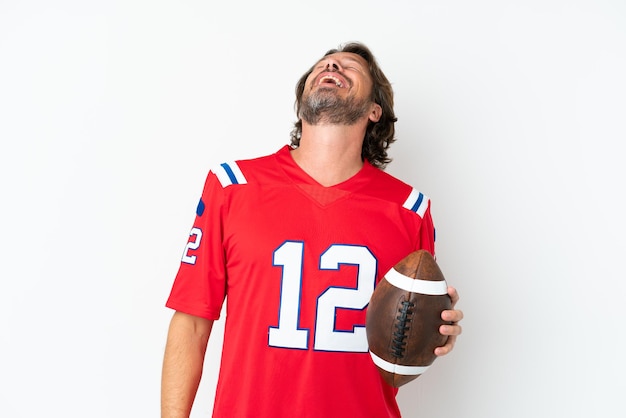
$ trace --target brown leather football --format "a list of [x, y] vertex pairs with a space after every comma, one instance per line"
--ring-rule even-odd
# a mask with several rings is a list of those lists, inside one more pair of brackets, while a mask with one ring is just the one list
[[370, 354], [379, 371], [386, 382], [395, 387], [399, 387], [419, 377], [434, 361], [437, 357], [434, 353], [435, 348], [446, 344], [447, 336], [440, 335], [439, 326], [448, 322], [441, 320], [441, 311], [451, 309], [451, 300], [447, 292], [447, 284], [439, 267], [431, 254], [425, 250], [419, 250], [410, 254], [395, 265], [378, 284], [371, 297], [366, 316], [366, 331]]

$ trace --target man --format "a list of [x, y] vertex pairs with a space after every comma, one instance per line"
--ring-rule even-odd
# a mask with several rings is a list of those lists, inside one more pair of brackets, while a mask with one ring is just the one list
[[[269, 156], [223, 164], [209, 171], [195, 220], [167, 306], [175, 310], [170, 325], [164, 359], [162, 381], [162, 417], [188, 417], [201, 376], [204, 357], [213, 321], [219, 318], [223, 301], [227, 297], [224, 343], [213, 416], [269, 418], [400, 417], [395, 397], [397, 390], [383, 382], [368, 353], [364, 330], [365, 310], [376, 282], [395, 264], [415, 249], [425, 248], [434, 254], [434, 233], [429, 199], [408, 185], [381, 171], [389, 161], [386, 150], [394, 140], [393, 91], [367, 46], [353, 42], [338, 50], [331, 50], [302, 77], [297, 86], [296, 110], [299, 118], [292, 133], [292, 144]], [[460, 331], [461, 310], [443, 311], [442, 318], [454, 324], [441, 327], [440, 332], [449, 337], [446, 345], [436, 349], [437, 356], [450, 352]], [[454, 304], [459, 299], [455, 289], [448, 288]]]

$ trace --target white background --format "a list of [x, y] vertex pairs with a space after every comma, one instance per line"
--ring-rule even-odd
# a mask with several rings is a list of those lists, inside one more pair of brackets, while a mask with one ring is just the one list
[[[624, 141], [626, 137], [626, 3], [620, 0], [334, 1], [221, 1], [198, 0], [20, 1], [0, 0], [0, 299], [0, 415], [4, 417], [158, 417], [160, 369], [170, 311], [164, 307], [184, 247], [206, 172], [216, 162], [271, 153], [287, 142], [293, 121], [294, 86], [302, 73], [328, 49], [354, 39], [370, 46], [396, 90], [397, 143], [392, 146], [389, 171], [431, 196], [438, 235], [438, 260], [448, 280], [460, 290], [464, 332], [452, 354], [437, 361], [426, 374], [401, 389], [399, 399], [405, 417], [525, 418], [530, 417], [623, 417], [624, 372], [623, 299], [626, 290], [624, 268]], [[192, 416], [210, 416], [220, 348], [221, 320], [210, 343], [205, 375]]]

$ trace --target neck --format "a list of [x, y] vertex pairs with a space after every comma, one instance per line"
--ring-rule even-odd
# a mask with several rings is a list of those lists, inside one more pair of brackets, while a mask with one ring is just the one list
[[365, 134], [365, 125], [361, 124], [351, 125], [309, 125], [303, 121], [302, 134], [299, 147], [291, 152], [296, 163], [308, 174], [320, 184], [327, 187], [346, 181], [357, 173], [363, 166], [361, 155], [363, 139]]

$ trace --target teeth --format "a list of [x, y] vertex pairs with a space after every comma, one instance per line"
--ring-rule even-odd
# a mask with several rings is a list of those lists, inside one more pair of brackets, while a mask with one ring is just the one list
[[331, 76], [325, 76], [321, 78], [319, 84], [321, 84], [329, 80], [334, 82], [335, 83], [337, 87], [343, 87], [343, 85], [341, 81], [335, 77]]

